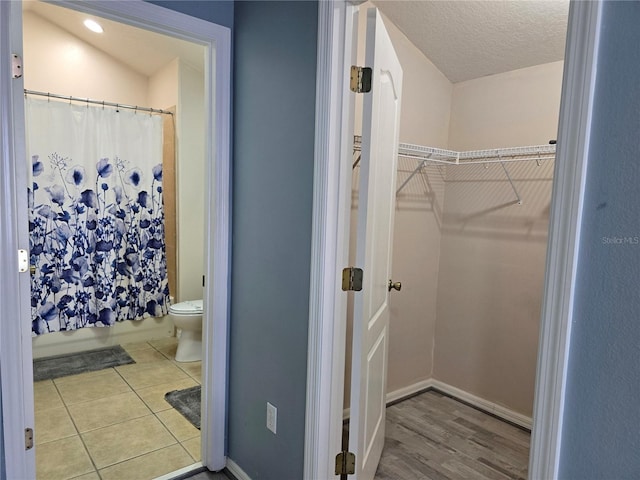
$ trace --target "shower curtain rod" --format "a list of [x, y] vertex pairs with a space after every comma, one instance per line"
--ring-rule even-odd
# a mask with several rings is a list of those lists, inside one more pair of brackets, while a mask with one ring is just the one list
[[24, 89], [25, 96], [30, 95], [41, 96], [71, 101], [105, 106], [129, 109], [144, 112], [173, 115], [173, 112], [160, 109], [156, 109], [148, 107], [143, 107], [121, 104], [110, 102], [94, 100], [86, 98], [86, 99], [70, 96], [66, 96], [44, 92], [30, 90]]

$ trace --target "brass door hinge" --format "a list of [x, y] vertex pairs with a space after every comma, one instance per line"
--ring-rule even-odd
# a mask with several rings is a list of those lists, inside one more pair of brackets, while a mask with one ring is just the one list
[[371, 91], [372, 87], [372, 69], [368, 67], [351, 66], [350, 73], [350, 90], [356, 93], [367, 93]]
[[363, 283], [363, 270], [359, 268], [355, 267], [348, 267], [343, 269], [342, 276], [342, 291], [361, 291]]
[[30, 450], [34, 445], [34, 433], [32, 428], [25, 428], [25, 450]]
[[342, 475], [340, 476], [353, 475], [355, 472], [355, 454], [347, 451], [343, 451], [337, 454], [335, 464], [335, 475]]
[[15, 79], [22, 77], [22, 69], [23, 71], [22, 59], [19, 55], [15, 54], [12, 54], [11, 62], [12, 68], [12, 78]]

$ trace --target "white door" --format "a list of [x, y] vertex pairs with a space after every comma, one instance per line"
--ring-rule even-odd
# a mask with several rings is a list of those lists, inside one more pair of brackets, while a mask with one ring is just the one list
[[390, 278], [395, 200], [396, 173], [402, 79], [402, 70], [382, 20], [375, 9], [369, 9], [367, 16], [367, 40], [365, 65], [372, 68], [372, 91], [364, 94], [362, 141], [356, 257], [356, 265], [364, 270], [362, 291], [355, 293], [354, 307], [349, 449], [356, 457], [356, 480], [373, 480], [384, 445], [386, 384], [389, 322], [389, 299], [388, 282]]

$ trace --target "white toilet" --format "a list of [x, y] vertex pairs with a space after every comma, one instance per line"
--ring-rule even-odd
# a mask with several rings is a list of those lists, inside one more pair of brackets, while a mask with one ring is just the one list
[[203, 306], [203, 300], [190, 300], [171, 305], [169, 308], [169, 314], [175, 326], [181, 330], [176, 353], [175, 360], [179, 362], [192, 362], [201, 360], [202, 356], [202, 328]]

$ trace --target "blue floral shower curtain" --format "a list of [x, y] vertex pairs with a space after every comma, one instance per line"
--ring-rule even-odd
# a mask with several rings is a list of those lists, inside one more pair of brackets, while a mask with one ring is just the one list
[[27, 153], [32, 165], [32, 186], [29, 192], [30, 263], [36, 268], [31, 287], [32, 329], [33, 335], [96, 326], [112, 326], [116, 321], [137, 320], [151, 316], [162, 316], [168, 314], [169, 294], [166, 266], [162, 193], [162, 125], [160, 116], [131, 111], [27, 98]]

